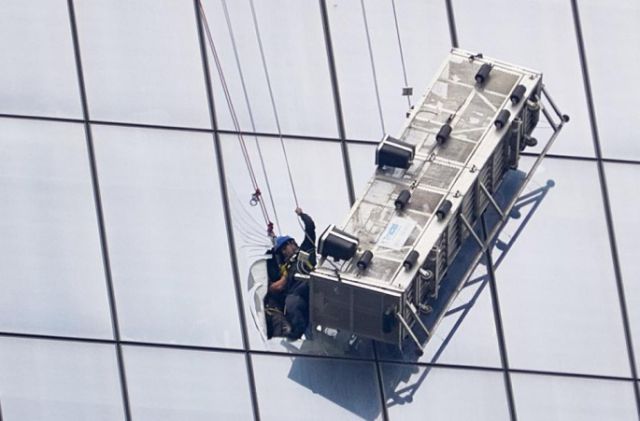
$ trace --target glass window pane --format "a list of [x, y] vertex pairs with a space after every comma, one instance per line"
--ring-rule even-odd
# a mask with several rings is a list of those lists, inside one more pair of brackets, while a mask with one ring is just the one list
[[241, 347], [241, 335], [220, 195], [212, 135], [207, 134], [100, 126], [93, 127], [113, 279], [122, 337], [127, 339], [205, 345]]
[[0, 89], [2, 100], [0, 104], [0, 112], [14, 114], [39, 115], [62, 117], [82, 117], [80, 98], [67, 5], [65, 1], [35, 0], [37, 1], [9, 1], [3, 2], [0, 18], [0, 49], [3, 53], [3, 63], [0, 67]]
[[193, 2], [144, 0], [127, 2], [100, 2], [81, 0], [75, 2], [84, 73], [91, 118], [97, 120], [119, 121], [181, 126], [210, 127], [205, 85]]
[[124, 354], [131, 408], [132, 418], [136, 420], [173, 420], [177, 421], [188, 420], [246, 420], [253, 419], [253, 414], [244, 355], [215, 352], [192, 351], [128, 346], [124, 348]]
[[[437, 70], [448, 53], [450, 42], [447, 26], [447, 20], [443, 3], [408, 1], [395, 1], [395, 12], [397, 16], [407, 74], [412, 76], [412, 81], [416, 83], [412, 104], [416, 103], [425, 92], [427, 84], [435, 78]], [[381, 102], [386, 134], [398, 135], [406, 120], [406, 114], [410, 106], [407, 97], [402, 96], [402, 89], [405, 85], [400, 48], [394, 18], [394, 4], [387, 2], [364, 2]], [[420, 41], [420, 50], [416, 51], [415, 41]], [[412, 40], [405, 45], [409, 34]], [[408, 36], [402, 38], [403, 33]], [[435, 40], [441, 42], [436, 45]], [[437, 30], [441, 31], [436, 35]]]
[[[253, 189], [237, 136], [222, 136], [226, 178], [229, 194], [240, 273], [245, 287], [245, 308], [249, 331], [249, 337], [252, 349], [264, 349], [308, 353], [344, 353], [342, 346], [331, 341], [298, 341], [292, 342], [278, 338], [266, 340], [261, 333], [266, 331], [261, 313], [262, 300], [259, 289], [250, 291], [255, 285], [254, 279], [263, 284], [267, 283], [265, 262], [261, 260], [272, 246], [266, 234], [266, 226], [259, 206], [251, 206], [249, 203]], [[349, 209], [340, 143], [335, 142], [285, 139], [285, 147], [298, 200], [301, 208], [315, 220], [317, 237], [329, 224], [342, 222]], [[301, 244], [303, 240], [303, 227], [294, 212], [296, 206], [280, 141], [276, 138], [258, 138], [258, 145], [255, 138], [245, 138], [248, 150], [263, 198], [277, 235], [291, 235]], [[260, 160], [258, 146], [262, 154], [277, 214], [276, 220]], [[360, 350], [368, 354], [371, 350], [369, 342]], [[253, 272], [257, 277], [250, 276]]]
[[[489, 283], [489, 279], [486, 269], [482, 264], [477, 269], [452, 303], [425, 349], [425, 355], [419, 360], [456, 364], [487, 366], [497, 367], [501, 365]], [[453, 276], [453, 267], [448, 281], [450, 282], [461, 275]], [[460, 267], [457, 272], [462, 272]]]
[[630, 321], [636, 360], [636, 364], [640, 367], [640, 334], [635, 332], [640, 332], [640, 274], [640, 245], [637, 240], [640, 236], [640, 226], [637, 222], [637, 210], [640, 205], [640, 199], [637, 194], [631, 193], [637, 191], [638, 181], [640, 177], [640, 165], [605, 164], [606, 173], [616, 237], [618, 254], [621, 266], [627, 308]]
[[[337, 129], [332, 91], [319, 7], [317, 2], [266, 1], [255, 0], [254, 4], [268, 71], [282, 133], [337, 137]], [[250, 101], [259, 116], [258, 125], [267, 124], [273, 131], [275, 123], [261, 58], [251, 11], [246, 2], [235, 2], [227, 1], [243, 68], [248, 84]], [[221, 41], [224, 64], [225, 76], [230, 78], [230, 85], [236, 86], [231, 95], [239, 114], [244, 114], [246, 106], [240, 86], [236, 68], [225, 20], [220, 14], [221, 7], [209, 1], [206, 11], [210, 11], [210, 27], [217, 26], [216, 33]], [[213, 87], [217, 94], [217, 108], [228, 128], [227, 107], [218, 85]], [[212, 65], [212, 80], [218, 83], [218, 77]], [[245, 118], [244, 129], [248, 128]]]
[[640, 88], [637, 83], [636, 63], [640, 62], [640, 28], [637, 24], [640, 20], [640, 3], [634, 0], [621, 0], [613, 2], [605, 2], [589, 0], [579, 2], [579, 7], [586, 51], [602, 150], [604, 157], [640, 160], [640, 148], [633, 133], [637, 133], [638, 112], [635, 99], [640, 95]]
[[61, 341], [48, 341], [32, 339], [19, 339], [4, 337], [0, 339], [0, 381], [2, 416], [4, 420], [102, 420], [107, 421], [124, 420], [124, 411], [115, 350], [114, 346]]
[[369, 55], [366, 33], [362, 9], [360, 2], [326, 2], [328, 12], [342, 107], [347, 137], [351, 139], [369, 139], [380, 140], [384, 134], [377, 105], [377, 101], [374, 78]]
[[515, 402], [519, 420], [546, 420], [553, 421], [576, 420], [592, 421], [601, 420], [637, 420], [637, 412], [632, 382], [584, 379], [541, 375], [512, 374], [512, 382]]
[[408, 365], [382, 364], [382, 370], [387, 408], [391, 419], [412, 420], [439, 419], [454, 420], [510, 420], [503, 374], [495, 372], [427, 367]]
[[[207, 0], [202, 2], [216, 49], [239, 123], [240, 128], [244, 131], [255, 131], [265, 133], [277, 133], [277, 127], [269, 94], [267, 80], [262, 64], [258, 40], [253, 21], [251, 4], [248, 0], [240, 1], [225, 1], [230, 22], [227, 22], [222, 0]], [[208, 58], [214, 98], [217, 122], [220, 129], [237, 130], [234, 126], [211, 50], [207, 47]], [[240, 70], [234, 53], [230, 30], [232, 31], [239, 62]], [[243, 79], [247, 93], [245, 97], [242, 85]], [[251, 115], [256, 128], [252, 126]]]
[[395, 0], [395, 4], [403, 52], [409, 85], [413, 88], [412, 104], [416, 103], [424, 93], [428, 85], [435, 79], [437, 72], [446, 56], [451, 44], [445, 2], [427, 2], [420, 0]]
[[[543, 162], [530, 183], [527, 191], [531, 195], [512, 216], [520, 216], [510, 220], [500, 237], [503, 242], [494, 252], [494, 260], [500, 260], [502, 252], [509, 252], [496, 273], [507, 346], [511, 367], [566, 372], [629, 376], [629, 367], [609, 243], [595, 163], [589, 162], [548, 158]], [[529, 218], [525, 228], [520, 231], [513, 225], [523, 218]], [[532, 159], [521, 159], [521, 169], [530, 166]], [[514, 237], [518, 238], [505, 247]]]
[[25, 120], [0, 119], [0, 189], [4, 198], [0, 201], [0, 268], [0, 330], [58, 335], [108, 338], [112, 337], [111, 319], [89, 166], [84, 132], [82, 124], [57, 123]]
[[302, 414], [305, 420], [377, 420], [382, 419], [380, 396], [375, 365], [369, 362], [334, 360], [325, 358], [261, 356], [254, 356], [254, 369], [261, 419], [266, 420], [299, 420]]
[[[573, 27], [573, 19], [570, 2], [560, 2], [552, 0], [539, 0], [514, 3], [508, 0], [492, 0], [481, 2], [470, 0], [460, 0], [455, 2], [455, 15], [460, 45], [473, 52], [481, 52], [488, 56], [541, 71], [550, 94], [562, 111], [570, 115], [571, 121], [563, 130], [559, 140], [552, 148], [552, 152], [558, 154], [589, 156], [594, 155], [578, 52]], [[547, 126], [546, 133], [551, 133], [544, 118], [539, 127]], [[530, 150], [541, 150], [542, 142], [539, 146]], [[488, 28], [501, 28], [498, 30], [488, 30]]]
[[375, 157], [376, 145], [349, 143], [348, 146], [349, 160], [354, 184], [354, 188], [356, 196], [356, 200], [364, 194], [367, 184], [370, 180], [376, 170]]

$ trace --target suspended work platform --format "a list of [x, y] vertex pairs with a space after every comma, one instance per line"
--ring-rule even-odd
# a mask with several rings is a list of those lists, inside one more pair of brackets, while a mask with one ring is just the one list
[[[561, 114], [544, 89], [541, 73], [454, 48], [441, 67], [437, 77], [419, 103], [412, 108], [399, 137], [386, 136], [376, 149], [377, 170], [367, 185], [365, 194], [355, 203], [343, 224], [328, 227], [318, 239], [319, 264], [310, 276], [310, 320], [312, 328], [328, 327], [351, 332], [355, 335], [397, 345], [402, 349], [408, 339], [415, 343], [419, 353], [454, 299], [507, 219], [512, 207], [569, 117]], [[521, 150], [538, 142], [532, 135], [540, 116], [544, 116], [553, 130], [519, 190], [508, 204], [501, 208], [493, 196], [509, 170], [517, 168]], [[477, 243], [477, 252], [458, 285], [441, 288], [447, 272], [464, 244], [470, 241]], [[480, 222], [489, 206], [501, 217], [499, 222], [485, 237], [479, 233]]]

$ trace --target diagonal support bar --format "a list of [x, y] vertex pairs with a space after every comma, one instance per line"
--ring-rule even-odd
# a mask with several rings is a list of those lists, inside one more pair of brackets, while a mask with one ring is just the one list
[[423, 323], [418, 314], [413, 304], [409, 302], [408, 307], [413, 316], [415, 317], [416, 321], [427, 335], [427, 336], [431, 336], [429, 331], [425, 324]]
[[405, 329], [406, 329], [409, 335], [417, 347], [417, 351], [419, 355], [422, 355], [423, 353], [422, 349], [422, 345], [411, 329], [409, 325], [399, 312], [396, 312], [395, 314], [397, 318]]
[[551, 126], [553, 128], [554, 132], [559, 130], [559, 127], [551, 117], [549, 113], [546, 108], [547, 107], [541, 107], [541, 110], [543, 114], [546, 118]]
[[545, 96], [547, 100], [558, 117], [563, 121], [568, 121], [568, 117], [567, 116], [562, 114], [546, 90], [546, 89], [543, 84], [542, 89], [542, 91]]
[[476, 241], [482, 250], [484, 250], [485, 246], [484, 242], [483, 242], [475, 232], [472, 226], [469, 222], [464, 215], [460, 214], [460, 216], [459, 216], [461, 220], [465, 226], [469, 231]]
[[499, 206], [486, 187], [482, 182], [479, 182], [480, 187], [482, 191], [483, 191], [487, 198], [494, 208], [503, 219], [505, 215], [504, 213]]

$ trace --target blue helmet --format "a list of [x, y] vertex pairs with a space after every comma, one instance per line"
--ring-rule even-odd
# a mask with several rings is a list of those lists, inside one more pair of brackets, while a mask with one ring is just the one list
[[276, 253], [280, 251], [284, 245], [290, 241], [294, 240], [293, 238], [287, 235], [283, 236], [278, 236], [275, 241], [274, 250]]

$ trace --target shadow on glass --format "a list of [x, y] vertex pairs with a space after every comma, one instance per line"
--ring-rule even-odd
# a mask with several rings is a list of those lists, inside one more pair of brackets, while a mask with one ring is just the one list
[[[444, 317], [457, 317], [455, 322], [443, 338], [442, 342], [428, 361], [420, 361], [433, 364], [437, 362], [489, 283], [492, 279], [488, 272], [477, 277], [470, 277], [465, 281], [465, 273], [469, 266], [479, 253], [483, 253], [475, 242], [468, 240], [461, 250], [454, 264], [445, 276], [442, 284], [443, 292], [441, 296], [446, 298], [456, 293], [451, 290], [456, 288], [463, 282], [462, 289], [474, 288], [474, 292], [466, 302], [446, 310]], [[378, 349], [382, 359], [398, 359], [410, 364], [390, 365], [383, 379], [387, 393], [387, 406], [410, 403], [418, 389], [428, 377], [432, 367], [426, 367], [417, 379], [412, 377], [420, 371], [419, 367], [412, 364], [418, 361], [419, 355], [408, 352], [401, 353], [397, 348], [381, 343]], [[509, 214], [514, 230], [506, 241], [496, 236], [489, 249], [494, 257], [493, 262], [494, 269], [499, 267], [555, 183], [551, 178], [543, 185], [538, 186], [519, 197]], [[495, 195], [496, 202], [502, 207], [508, 203], [525, 180], [526, 174], [520, 170], [507, 175], [502, 185]], [[490, 207], [481, 218], [486, 226], [485, 235], [500, 223], [500, 217], [494, 209]], [[431, 326], [433, 322], [428, 315], [422, 319], [426, 326]], [[443, 299], [439, 299], [433, 307], [446, 305]], [[487, 266], [486, 256], [481, 261], [482, 265]]]

